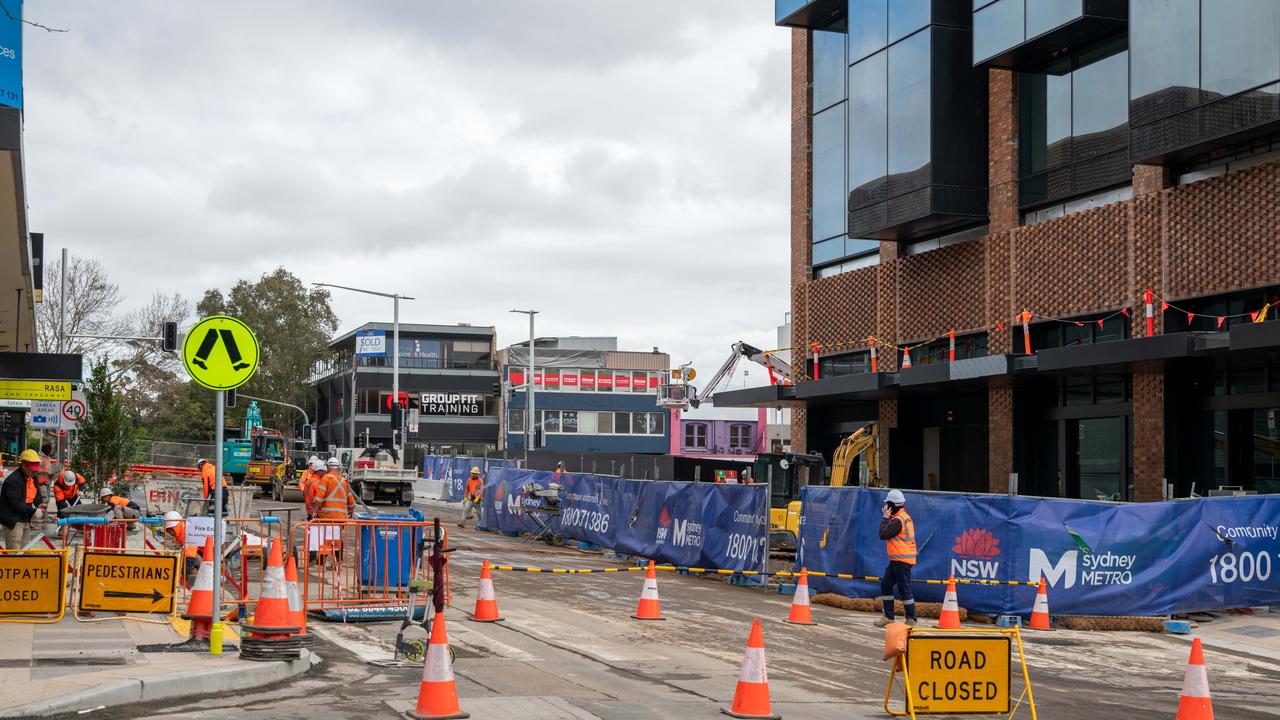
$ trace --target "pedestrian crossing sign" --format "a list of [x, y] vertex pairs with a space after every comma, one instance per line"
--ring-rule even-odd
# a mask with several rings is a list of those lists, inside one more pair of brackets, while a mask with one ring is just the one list
[[184, 340], [182, 356], [185, 368], [192, 379], [204, 387], [214, 390], [230, 390], [241, 386], [251, 378], [258, 367], [260, 355], [258, 342], [250, 328], [239, 319], [221, 315], [203, 318], [188, 332]]

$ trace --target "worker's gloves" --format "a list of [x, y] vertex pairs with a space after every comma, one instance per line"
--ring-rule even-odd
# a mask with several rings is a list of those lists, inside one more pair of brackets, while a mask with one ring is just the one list
[[37, 508], [32, 518], [31, 522], [41, 521], [45, 519], [45, 511], [43, 506]]

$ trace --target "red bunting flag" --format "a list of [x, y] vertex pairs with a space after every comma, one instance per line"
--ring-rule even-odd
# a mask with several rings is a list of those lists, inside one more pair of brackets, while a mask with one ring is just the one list
[[1251, 322], [1256, 323], [1260, 311], [1254, 311], [1250, 313]]
[[1195, 318], [1195, 314], [1191, 312], [1187, 312], [1187, 321], [1189, 325], [1194, 319]]
[[1096, 321], [1099, 328], [1103, 328], [1105, 319], [1099, 319]]
[[1217, 328], [1220, 330], [1226, 318], [1225, 316], [1218, 316], [1217, 319]]
[[1169, 303], [1165, 302], [1162, 301], [1161, 306], [1161, 310], [1162, 314], [1163, 312], [1167, 311], [1170, 306]]
[[1004, 331], [1005, 330], [1005, 326], [1003, 322], [998, 320], [997, 325], [997, 326], [1000, 331]]
[[1084, 326], [1083, 325], [1083, 323], [1078, 321], [1073, 321], [1075, 326], [1080, 327]]
[[1130, 316], [1130, 312], [1128, 308], [1124, 308], [1120, 312], [1127, 318], [1131, 317]]

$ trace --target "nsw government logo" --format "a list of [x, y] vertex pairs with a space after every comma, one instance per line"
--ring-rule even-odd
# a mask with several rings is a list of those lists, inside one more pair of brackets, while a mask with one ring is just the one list
[[679, 547], [701, 547], [703, 540], [703, 528], [701, 523], [672, 517], [665, 505], [660, 513], [658, 526], [655, 539], [660, 544], [669, 544]]
[[971, 528], [964, 531], [955, 541], [953, 551], [957, 557], [951, 559], [951, 574], [960, 578], [986, 580], [992, 580], [997, 578], [1000, 562], [994, 559], [1001, 553], [998, 540], [989, 530], [982, 528]]

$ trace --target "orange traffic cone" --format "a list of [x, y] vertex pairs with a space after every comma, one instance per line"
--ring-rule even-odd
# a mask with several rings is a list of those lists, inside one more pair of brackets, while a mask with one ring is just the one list
[[191, 621], [190, 636], [191, 640], [209, 640], [214, 612], [213, 591], [213, 537], [206, 537], [202, 555], [202, 561], [191, 588], [191, 594], [185, 618]]
[[785, 621], [792, 624], [809, 625], [814, 625], [811, 614], [811, 608], [807, 569], [803, 566], [795, 590], [789, 616]]
[[910, 348], [903, 348], [903, 359], [902, 364], [900, 369], [904, 370], [912, 368], [912, 363], [910, 353]]
[[724, 714], [738, 718], [767, 718], [771, 720], [777, 720], [781, 717], [772, 712], [768, 686], [765, 650], [760, 617], [755, 617], [751, 629], [732, 705], [729, 710], [721, 710]]
[[660, 600], [657, 588], [657, 578], [654, 560], [650, 560], [646, 570], [644, 583], [636, 612], [632, 617], [636, 619], [647, 620], [665, 620], [661, 617]]
[[483, 561], [474, 612], [468, 619], [477, 622], [495, 622], [503, 620], [498, 611], [489, 560]]
[[468, 713], [462, 712], [458, 700], [455, 680], [449, 653], [444, 613], [436, 613], [433, 621], [416, 708], [407, 714], [416, 720], [444, 720], [469, 717]]
[[937, 625], [938, 629], [957, 629], [961, 627], [955, 579], [953, 575], [948, 581]]
[[294, 616], [288, 600], [280, 539], [274, 539], [272, 543], [267, 568], [262, 581], [260, 593], [252, 623], [243, 626], [255, 639], [285, 639], [301, 630], [294, 622]]
[[1030, 618], [1029, 628], [1039, 630], [1051, 630], [1049, 610], [1046, 585], [1043, 575], [1040, 580], [1036, 598]]
[[285, 587], [290, 617], [290, 623], [299, 626], [299, 635], [306, 636], [306, 630], [305, 623], [306, 613], [302, 599], [295, 559], [291, 553], [285, 569]]
[[1210, 720], [1214, 718], [1201, 642], [1200, 638], [1194, 638], [1184, 681], [1184, 685], [1179, 701], [1179, 708], [1175, 720]]

